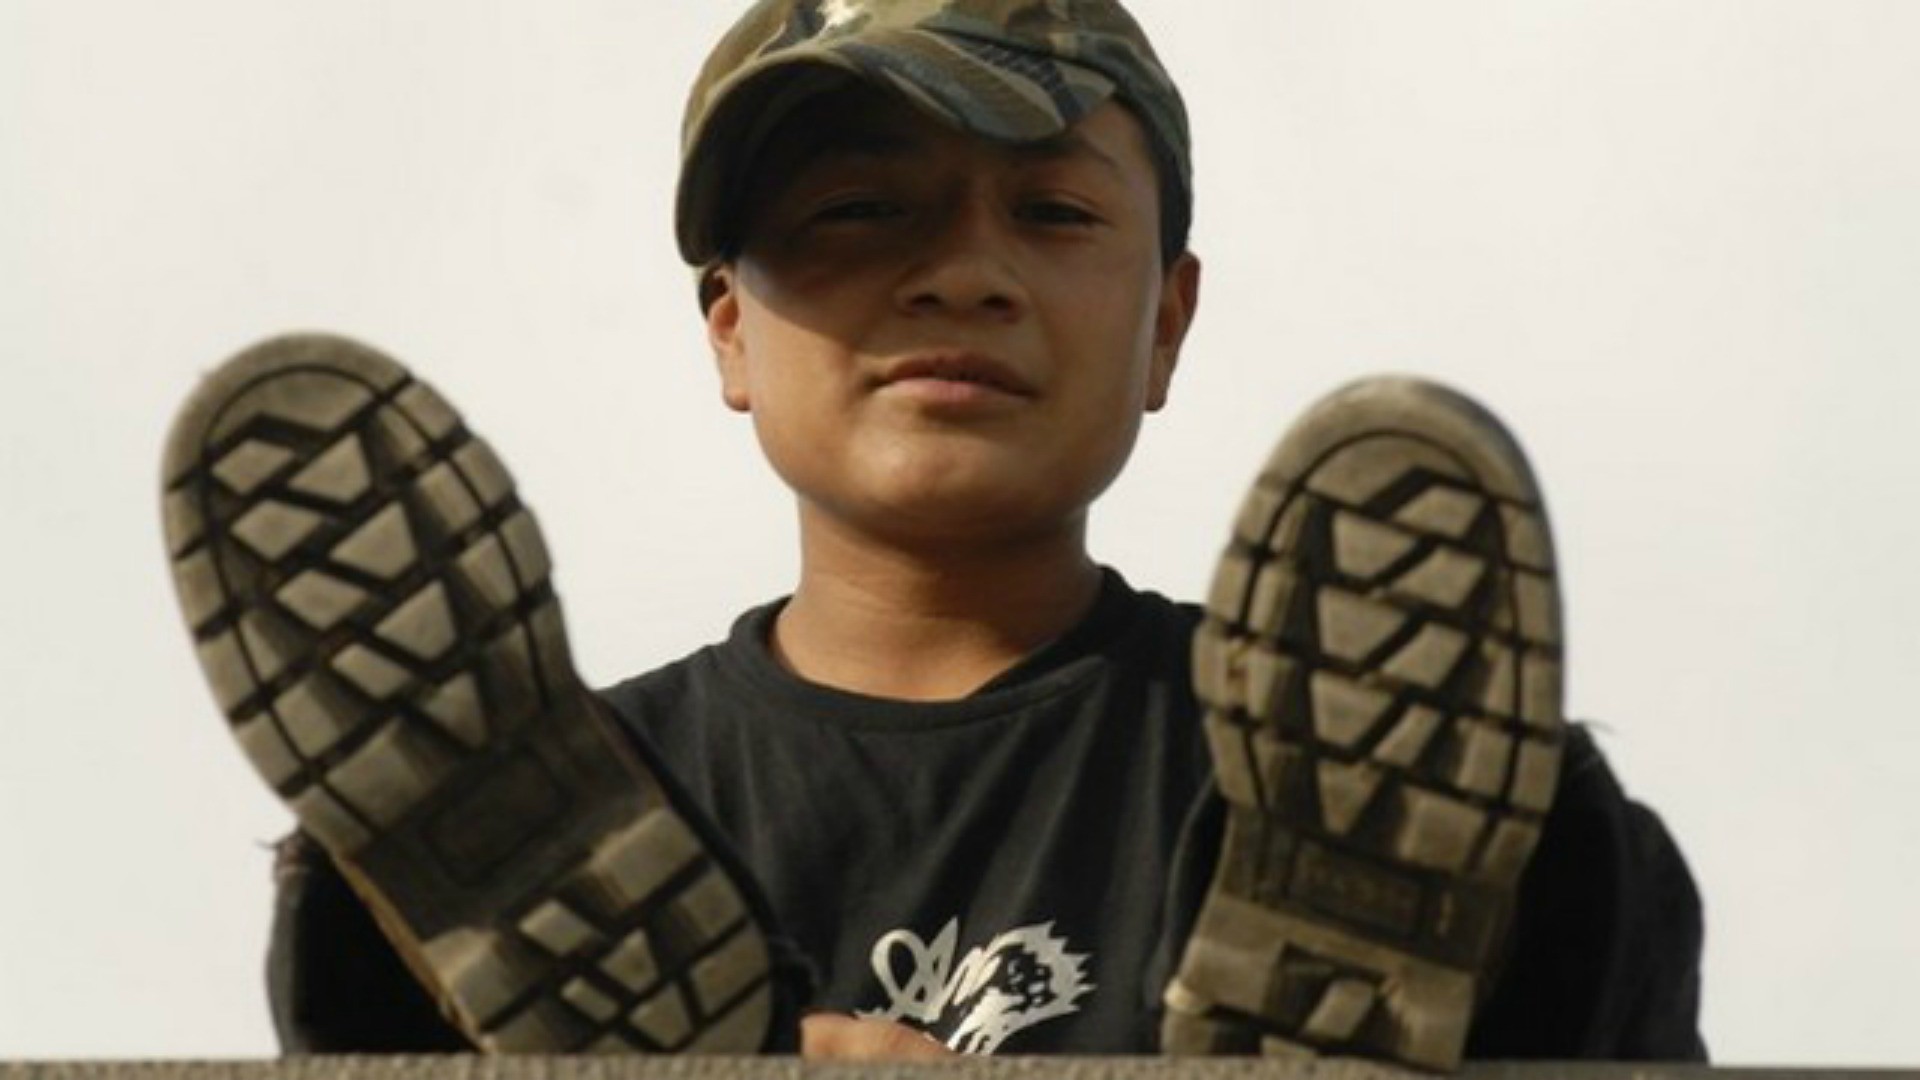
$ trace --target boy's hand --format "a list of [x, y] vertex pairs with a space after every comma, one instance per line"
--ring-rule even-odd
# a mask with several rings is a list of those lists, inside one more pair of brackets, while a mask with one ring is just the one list
[[887, 1020], [861, 1018], [837, 1013], [813, 1013], [801, 1019], [801, 1057], [810, 1060], [870, 1061], [900, 1061], [933, 1060], [953, 1056], [954, 1052], [930, 1036], [909, 1027]]

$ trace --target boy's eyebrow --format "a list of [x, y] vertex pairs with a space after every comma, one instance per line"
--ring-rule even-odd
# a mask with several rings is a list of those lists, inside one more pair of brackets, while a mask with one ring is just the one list
[[1125, 176], [1125, 170], [1117, 160], [1078, 131], [1071, 130], [1036, 142], [1015, 145], [1009, 149], [1017, 157], [1043, 161], [1082, 159], [1088, 160], [1119, 176]]
[[913, 141], [900, 134], [861, 127], [837, 126], [810, 137], [803, 143], [793, 148], [788, 175], [796, 175], [847, 160], [888, 161], [910, 156]]

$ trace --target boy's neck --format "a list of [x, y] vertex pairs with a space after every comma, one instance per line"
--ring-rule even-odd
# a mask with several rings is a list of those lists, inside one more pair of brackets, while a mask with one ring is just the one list
[[1101, 588], [1101, 573], [1084, 548], [1084, 521], [1055, 535], [985, 547], [976, 544], [950, 547], [880, 545], [803, 522], [801, 581], [774, 625], [771, 646], [783, 666], [810, 682], [875, 697], [915, 702], [962, 699], [1073, 627], [1092, 608]]

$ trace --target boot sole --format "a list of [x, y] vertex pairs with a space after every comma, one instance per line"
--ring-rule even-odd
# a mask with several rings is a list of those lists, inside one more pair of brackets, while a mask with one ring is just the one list
[[499, 1052], [624, 1051], [752, 1052], [763, 1046], [772, 1012], [768, 948], [741, 895], [573, 668], [543, 538], [498, 459], [440, 396], [389, 358], [347, 340], [315, 335], [274, 339], [236, 357], [208, 376], [180, 412], [166, 445], [163, 512], [174, 581], [203, 669], [234, 735], [254, 767], [324, 846], [451, 1020], [482, 1049]]
[[1494, 416], [1453, 391], [1414, 379], [1377, 379], [1353, 385], [1321, 402], [1282, 440], [1247, 497], [1216, 575], [1194, 648], [1194, 679], [1228, 816], [1220, 860], [1166, 1001], [1162, 1046], [1170, 1052], [1356, 1056], [1445, 1071], [1457, 1066], [1488, 967], [1501, 947], [1517, 883], [1532, 853], [1557, 783], [1562, 734], [1560, 606], [1551, 541], [1538, 487], [1518, 445]]

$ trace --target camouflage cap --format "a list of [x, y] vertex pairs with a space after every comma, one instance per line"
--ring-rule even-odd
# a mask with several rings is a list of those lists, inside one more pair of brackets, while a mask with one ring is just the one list
[[1142, 122], [1163, 175], [1163, 205], [1178, 218], [1178, 243], [1182, 244], [1191, 204], [1190, 138], [1184, 104], [1141, 29], [1117, 0], [759, 0], [714, 49], [693, 87], [685, 112], [675, 230], [681, 254], [691, 266], [706, 266], [729, 254], [746, 171], [767, 136], [802, 100], [852, 76], [892, 90], [940, 120], [997, 142], [1030, 142], [1060, 134], [1111, 98], [1130, 106]]

